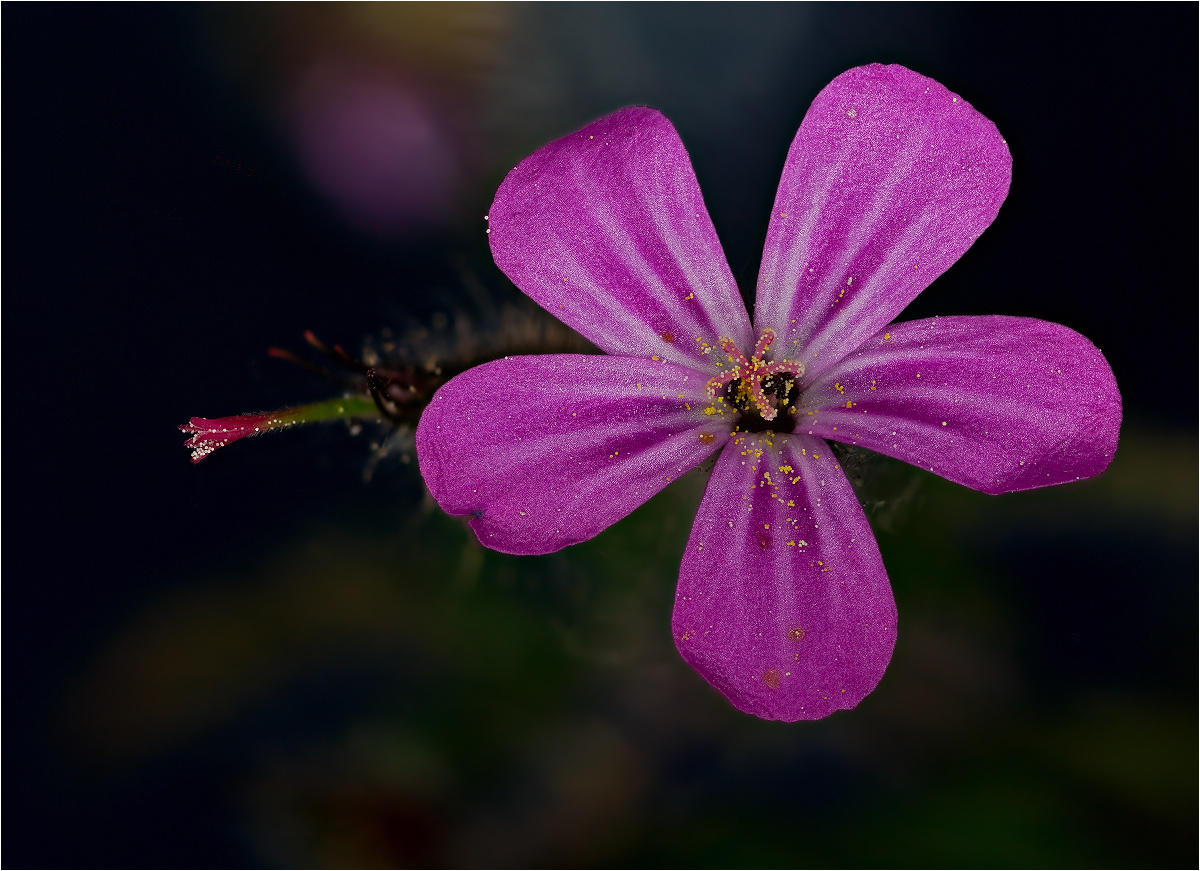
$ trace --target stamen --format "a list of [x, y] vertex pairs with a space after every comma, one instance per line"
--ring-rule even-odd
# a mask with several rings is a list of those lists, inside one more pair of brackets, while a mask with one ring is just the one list
[[706, 393], [711, 398], [715, 398], [722, 388], [730, 382], [741, 377], [740, 372], [740, 368], [724, 373], [709, 380], [706, 384]]
[[754, 357], [757, 360], [762, 360], [765, 353], [773, 342], [775, 338], [775, 332], [769, 328], [764, 331], [755, 348]]
[[[710, 379], [706, 384], [706, 393], [711, 398], [716, 397], [721, 390], [734, 381], [740, 382], [738, 390], [744, 400], [752, 401], [765, 421], [771, 421], [777, 418], [778, 410], [764, 389], [764, 381], [772, 376], [790, 373], [797, 381], [804, 375], [805, 365], [799, 361], [784, 360], [768, 363], [764, 358], [776, 337], [775, 330], [765, 329], [756, 344], [752, 358], [748, 361], [731, 339], [722, 338], [718, 344], [727, 354], [734, 368]], [[775, 392], [777, 400], [786, 400], [786, 393], [781, 396], [777, 388]], [[787, 388], [791, 389], [792, 379], [788, 379]]]
[[735, 367], [741, 368], [745, 368], [750, 365], [746, 359], [735, 345], [732, 339], [726, 338], [721, 338], [719, 345], [729, 356], [730, 362], [735, 364]]
[[754, 377], [750, 379], [750, 387], [751, 393], [754, 403], [758, 406], [760, 413], [764, 420], [770, 421], [776, 417], [778, 412], [777, 408], [771, 404], [762, 388], [762, 381], [761, 377]]
[[803, 375], [805, 371], [805, 367], [803, 363], [794, 361], [779, 361], [774, 363], [768, 364], [765, 370], [765, 375], [772, 375], [784, 373], [788, 373], [794, 375], [798, 381]]

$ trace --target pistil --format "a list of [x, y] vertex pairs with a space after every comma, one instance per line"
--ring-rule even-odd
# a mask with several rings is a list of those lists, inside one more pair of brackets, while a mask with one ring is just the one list
[[[753, 355], [748, 361], [730, 338], [722, 338], [718, 344], [726, 353], [733, 368], [709, 380], [706, 385], [706, 392], [710, 398], [715, 398], [719, 392], [732, 382], [740, 381], [740, 391], [745, 391], [765, 422], [775, 420], [779, 409], [770, 401], [764, 388], [764, 382], [773, 376], [790, 375], [797, 381], [803, 376], [805, 369], [803, 362], [787, 360], [771, 362], [766, 361], [766, 355], [775, 339], [775, 332], [771, 329], [765, 329], [755, 347]], [[781, 398], [786, 399], [786, 390]]]

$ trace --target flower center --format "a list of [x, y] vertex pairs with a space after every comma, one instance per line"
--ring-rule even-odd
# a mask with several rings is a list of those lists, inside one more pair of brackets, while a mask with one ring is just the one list
[[708, 380], [705, 391], [711, 399], [723, 394], [741, 414], [738, 425], [741, 430], [790, 432], [794, 426], [792, 406], [798, 395], [798, 382], [805, 372], [804, 364], [798, 361], [782, 360], [768, 363], [766, 356], [775, 337], [774, 330], [765, 329], [748, 361], [731, 339], [722, 338], [719, 343], [734, 368]]

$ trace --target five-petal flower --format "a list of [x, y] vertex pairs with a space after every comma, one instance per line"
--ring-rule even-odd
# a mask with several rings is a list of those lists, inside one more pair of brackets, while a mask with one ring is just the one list
[[521, 290], [608, 354], [509, 357], [469, 370], [442, 386], [423, 415], [416, 436], [420, 468], [431, 493], [447, 513], [466, 516], [482, 544], [508, 553], [541, 554], [590, 538], [633, 510], [675, 478], [719, 452], [682, 561], [672, 626], [681, 655], [740, 709], [771, 720], [815, 719], [858, 704], [879, 682], [892, 653], [897, 628], [895, 603], [870, 525], [825, 439], [865, 446], [984, 492], [998, 493], [1078, 480], [1106, 469], [1116, 448], [1121, 401], [1108, 363], [1087, 339], [1063, 326], [1016, 317], [948, 317], [887, 325], [915, 296], [955, 262], [994, 219], [1009, 189], [1012, 158], [993, 123], [938, 83], [899, 66], [871, 65], [841, 74], [815, 98], [789, 151], [769, 225], [752, 325], [707, 214], [690, 161], [672, 125], [652, 108], [623, 109], [541, 149], [514, 169], [501, 186], [488, 219], [494, 260]]

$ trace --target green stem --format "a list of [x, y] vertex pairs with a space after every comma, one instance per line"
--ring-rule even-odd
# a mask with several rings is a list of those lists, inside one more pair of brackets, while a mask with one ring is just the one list
[[366, 418], [377, 418], [381, 416], [379, 410], [371, 397], [357, 394], [348, 397], [338, 398], [282, 410], [274, 414], [270, 423], [270, 427], [343, 419]]

